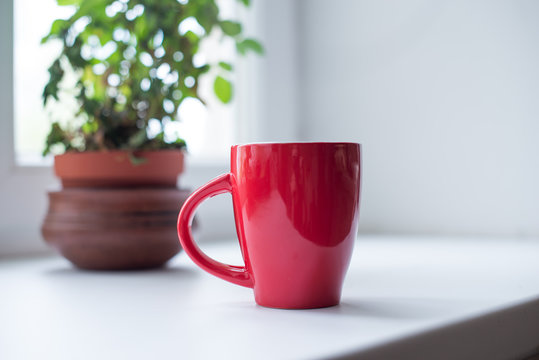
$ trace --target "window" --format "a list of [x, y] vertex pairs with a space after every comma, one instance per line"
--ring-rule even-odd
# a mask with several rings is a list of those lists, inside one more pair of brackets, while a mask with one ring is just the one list
[[[50, 116], [50, 109], [43, 109], [41, 93], [48, 79], [48, 68], [60, 50], [60, 44], [49, 43], [40, 45], [41, 38], [47, 34], [53, 21], [58, 18], [67, 18], [73, 13], [71, 8], [56, 5], [56, 0], [18, 0], [13, 2], [14, 10], [14, 83], [15, 147], [16, 164], [21, 165], [37, 165], [50, 164], [52, 160], [42, 158], [41, 154], [51, 121]], [[184, 101], [178, 112], [179, 122], [173, 122], [164, 131], [175, 132], [187, 141], [189, 153], [196, 159], [203, 161], [226, 161], [230, 145], [238, 141], [235, 129], [237, 114], [237, 107], [235, 102], [229, 105], [223, 105], [215, 97], [212, 90], [211, 75], [201, 79], [200, 93], [207, 103], [206, 107], [197, 100], [191, 98]], [[202, 44], [200, 62], [209, 62], [223, 59], [233, 63], [236, 57], [233, 43], [221, 43], [217, 35]], [[219, 2], [222, 18], [235, 18], [236, 0], [224, 0]], [[64, 101], [61, 108], [56, 108], [54, 113], [66, 122], [73, 112], [69, 109], [77, 104]], [[219, 54], [219, 59], [215, 58], [212, 54]]]
[[[0, 6], [0, 101], [3, 119], [0, 123], [0, 208], [0, 258], [4, 256], [42, 252], [48, 249], [39, 235], [39, 229], [47, 207], [47, 190], [58, 188], [58, 183], [49, 167], [36, 164], [33, 160], [41, 161], [42, 139], [31, 140], [31, 132], [39, 133], [36, 125], [22, 128], [20, 109], [14, 117], [15, 100], [14, 91], [21, 91], [24, 97], [32, 91], [23, 82], [15, 81], [16, 75], [12, 70], [30, 73], [38, 68], [47, 69], [49, 62], [44, 55], [34, 52], [21, 52], [21, 48], [15, 49], [18, 45], [30, 46], [35, 51], [43, 51], [39, 45], [41, 33], [32, 35], [35, 40], [25, 40], [20, 37], [33, 26], [41, 26], [42, 31], [47, 31], [50, 21], [40, 20], [42, 10], [24, 12], [24, 5], [37, 9], [55, 7], [53, 0], [1, 0]], [[296, 131], [298, 123], [296, 80], [296, 53], [295, 24], [295, 2], [276, 2], [257, 0], [252, 2], [251, 8], [244, 12], [240, 5], [238, 17], [244, 21], [246, 34], [260, 39], [266, 48], [267, 53], [264, 57], [250, 56], [238, 59], [235, 83], [235, 95], [236, 105], [227, 109], [233, 112], [234, 127], [217, 124], [223, 120], [220, 114], [206, 122], [196, 122], [199, 127], [206, 126], [213, 136], [224, 142], [287, 141], [298, 139]], [[187, 170], [180, 180], [181, 186], [193, 189], [228, 170], [229, 144], [225, 144], [221, 153], [222, 159], [214, 158], [206, 162], [188, 157]], [[223, 214], [231, 214], [230, 203], [224, 202], [218, 206], [212, 205], [198, 213], [202, 225], [199, 230], [199, 239], [216, 239], [231, 238], [235, 236]], [[41, 78], [42, 84], [35, 85], [38, 76], [31, 78], [38, 108], [41, 112], [40, 96], [43, 83], [46, 79], [46, 73]], [[49, 118], [43, 117], [35, 124], [41, 124], [44, 133], [48, 130]], [[233, 132], [232, 136], [223, 136], [222, 126]], [[25, 60], [30, 62], [25, 65], [18, 63], [20, 56], [28, 56]], [[222, 15], [234, 19], [235, 8], [230, 8], [230, 13]], [[20, 166], [23, 158], [28, 159], [22, 164], [42, 166]], [[21, 151], [33, 145], [33, 152]], [[191, 153], [196, 145], [190, 140]], [[29, 101], [25, 101], [22, 105], [30, 107]], [[236, 4], [237, 0], [225, 0]], [[212, 145], [217, 142], [208, 140]]]

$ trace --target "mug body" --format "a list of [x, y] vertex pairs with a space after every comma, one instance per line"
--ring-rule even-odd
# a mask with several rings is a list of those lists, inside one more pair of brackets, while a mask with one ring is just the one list
[[340, 300], [343, 281], [349, 264], [358, 224], [360, 188], [360, 145], [355, 143], [263, 143], [233, 146], [231, 153], [231, 172], [234, 182], [232, 193], [236, 226], [247, 272], [252, 276], [255, 299], [259, 305], [280, 308], [315, 308], [337, 305]]

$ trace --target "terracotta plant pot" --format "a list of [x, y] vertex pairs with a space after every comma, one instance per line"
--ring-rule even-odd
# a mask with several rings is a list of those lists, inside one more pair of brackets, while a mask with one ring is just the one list
[[103, 270], [125, 270], [150, 268], [162, 266], [181, 250], [176, 231], [176, 224], [178, 212], [190, 191], [172, 189], [66, 189], [49, 193], [49, 208], [42, 227], [42, 234], [45, 240], [76, 266], [84, 269]]
[[190, 191], [177, 189], [177, 179], [183, 168], [184, 153], [180, 150], [141, 151], [134, 154], [138, 159], [143, 158], [143, 162], [136, 164], [131, 160], [129, 152], [119, 151], [68, 153], [55, 157], [55, 172], [62, 182], [63, 189], [59, 191], [49, 192], [49, 208], [42, 227], [42, 234], [44, 239], [75, 265], [80, 268], [99, 270], [118, 270], [141, 269], [162, 266], [181, 250], [176, 231], [177, 214]]
[[183, 150], [160, 150], [156, 151], [141, 151], [134, 154], [137, 158], [145, 159], [140, 163], [136, 164], [131, 161], [129, 151], [105, 151], [74, 153], [67, 153], [55, 156], [54, 167], [55, 173], [61, 180], [63, 188], [84, 187], [138, 187], [142, 186], [161, 187], [175, 187], [179, 174], [183, 171], [184, 155]]

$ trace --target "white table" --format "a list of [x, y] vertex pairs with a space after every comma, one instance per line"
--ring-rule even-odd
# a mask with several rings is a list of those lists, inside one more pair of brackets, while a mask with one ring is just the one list
[[[341, 306], [314, 310], [279, 310], [260, 307], [254, 304], [252, 291], [217, 279], [195, 267], [185, 254], [178, 255], [166, 269], [141, 272], [88, 272], [76, 270], [59, 257], [4, 261], [0, 263], [0, 359], [273, 359], [357, 358], [362, 359], [499, 359], [524, 357], [539, 351], [539, 240], [372, 237], [359, 238], [347, 278]], [[224, 261], [238, 260], [239, 250], [231, 240], [221, 245], [208, 245], [204, 247], [211, 255]]]

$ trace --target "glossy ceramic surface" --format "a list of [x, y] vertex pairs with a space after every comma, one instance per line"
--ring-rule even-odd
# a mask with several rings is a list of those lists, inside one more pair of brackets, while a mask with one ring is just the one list
[[[178, 217], [178, 233], [183, 248], [196, 264], [205, 270], [227, 281], [254, 289], [256, 303], [263, 306], [281, 308], [313, 308], [331, 306], [339, 303], [343, 281], [348, 267], [357, 230], [359, 211], [360, 183], [360, 145], [353, 143], [274, 143], [233, 146], [231, 153], [231, 172], [214, 179], [193, 193], [184, 204]], [[196, 208], [204, 199], [225, 192], [232, 192], [235, 220], [239, 241], [246, 267], [227, 265], [211, 259], [200, 250], [193, 240], [190, 227]]]

